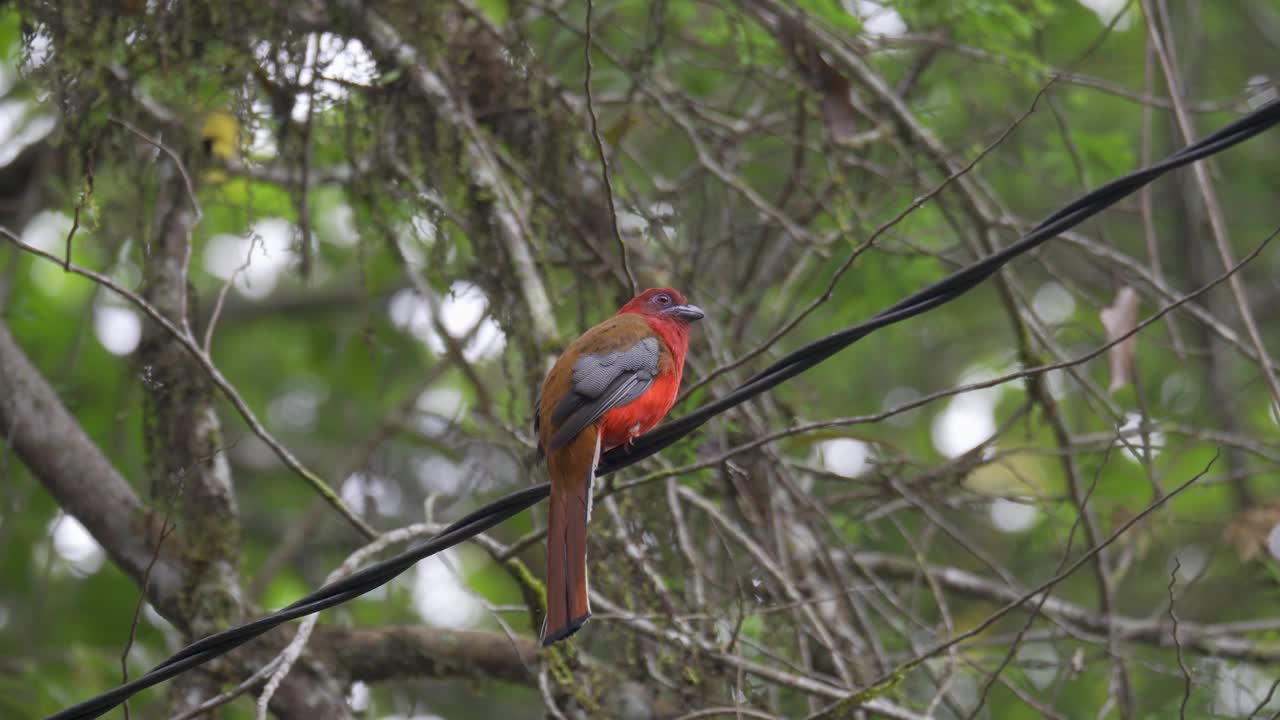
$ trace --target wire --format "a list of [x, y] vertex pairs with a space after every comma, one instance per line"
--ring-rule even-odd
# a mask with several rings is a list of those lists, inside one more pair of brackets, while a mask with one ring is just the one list
[[1187, 146], [1160, 162], [1092, 190], [1051, 215], [1017, 241], [906, 298], [868, 320], [811, 343], [789, 354], [757, 373], [731, 393], [636, 439], [632, 446], [615, 448], [602, 456], [597, 473], [601, 475], [621, 469], [661, 450], [682, 438], [718, 414], [768, 390], [823, 361], [876, 330], [918, 315], [957, 298], [993, 274], [1011, 260], [1090, 218], [1167, 172], [1222, 151], [1269, 129], [1280, 122], [1280, 101], [1275, 101], [1243, 117], [1192, 145]]
[[[693, 432], [711, 418], [765, 392], [833, 356], [874, 331], [924, 313], [963, 295], [1012, 260], [1102, 211], [1167, 172], [1232, 147], [1280, 123], [1280, 100], [1258, 109], [1158, 163], [1108, 183], [1084, 195], [1049, 216], [1019, 240], [896, 303], [868, 320], [815, 341], [789, 354], [759, 372], [729, 394], [636, 439], [635, 443], [608, 451], [600, 460], [597, 475], [609, 474], [651, 456]], [[503, 497], [468, 514], [428, 541], [330, 584], [269, 615], [196, 641], [137, 679], [52, 715], [45, 720], [82, 720], [99, 717], [138, 692], [227, 653], [279, 625], [359, 597], [382, 586], [423, 559], [473, 537], [541, 501], [549, 494], [549, 485], [544, 483]]]
[[549, 494], [549, 485], [541, 484], [508, 495], [469, 514], [429, 540], [389, 559], [376, 563], [320, 589], [284, 608], [254, 621], [208, 636], [189, 645], [142, 676], [86, 701], [51, 715], [48, 719], [96, 718], [143, 690], [224, 654], [281, 624], [351, 600], [384, 585], [423, 559], [455, 545], [499, 523], [537, 503]]

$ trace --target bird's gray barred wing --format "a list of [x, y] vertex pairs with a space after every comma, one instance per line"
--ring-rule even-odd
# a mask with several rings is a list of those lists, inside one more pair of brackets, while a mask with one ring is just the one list
[[562, 447], [611, 409], [626, 405], [641, 396], [652, 384], [658, 373], [660, 354], [659, 339], [646, 336], [627, 349], [601, 353], [582, 355], [573, 366], [570, 390], [553, 410], [551, 417], [555, 430], [551, 438], [549, 451]]

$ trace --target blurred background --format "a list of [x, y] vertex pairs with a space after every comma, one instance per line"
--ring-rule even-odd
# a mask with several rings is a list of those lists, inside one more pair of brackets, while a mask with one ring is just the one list
[[[373, 535], [408, 526], [415, 539], [497, 497], [546, 478], [533, 452], [532, 404], [551, 359], [582, 331], [612, 314], [638, 286], [675, 285], [709, 314], [695, 330], [677, 417], [724, 393], [785, 352], [858, 321], [999, 247], [1080, 193], [1145, 165], [1275, 99], [1280, 6], [1270, 1], [656, 0], [522, 1], [19, 2], [0, 6], [0, 586], [0, 715], [37, 718], [141, 674], [190, 640], [290, 603], [321, 584]], [[839, 717], [832, 704], [869, 686], [854, 716], [916, 718], [1272, 717], [1279, 711], [1280, 385], [1276, 385], [1280, 251], [1264, 244], [1280, 225], [1275, 131], [1159, 181], [1023, 259], [959, 301], [877, 333], [777, 390], [717, 418], [687, 440], [599, 484], [590, 549], [595, 618], [567, 645], [537, 650], [544, 505], [416, 567], [378, 591], [325, 612], [301, 659], [269, 703], [276, 718]], [[292, 627], [132, 701], [136, 717], [177, 717], [237, 686], [281, 652]], [[259, 682], [207, 717], [253, 718]], [[98, 273], [134, 300], [67, 269], [67, 262]], [[151, 320], [136, 301], [145, 302], [187, 341]], [[1006, 608], [1051, 579], [1046, 594]], [[333, 488], [327, 502], [304, 474]]]

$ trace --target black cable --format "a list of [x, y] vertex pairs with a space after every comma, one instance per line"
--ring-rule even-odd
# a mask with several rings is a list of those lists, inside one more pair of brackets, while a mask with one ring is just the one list
[[597, 473], [601, 475], [626, 467], [673, 444], [716, 415], [776, 386], [826, 359], [876, 330], [920, 314], [960, 296], [993, 274], [1009, 261], [1099, 213], [1165, 173], [1221, 151], [1246, 140], [1280, 123], [1280, 102], [1272, 102], [1155, 164], [1092, 190], [1051, 215], [1017, 241], [990, 255], [915, 293], [866, 321], [805, 345], [757, 373], [731, 393], [638, 438], [628, 447], [615, 448], [602, 456]]
[[143, 690], [224, 654], [279, 625], [353, 599], [382, 586], [421, 560], [459, 543], [505, 520], [542, 500], [549, 494], [549, 485], [545, 483], [510, 494], [463, 517], [429, 540], [389, 559], [376, 563], [323, 587], [286, 607], [261, 618], [206, 637], [189, 645], [142, 676], [86, 701], [51, 715], [48, 719], [96, 718]]
[[[824, 337], [789, 354], [759, 372], [729, 394], [636, 439], [635, 443], [609, 451], [600, 460], [597, 475], [610, 473], [649, 457], [684, 437], [716, 415], [759, 395], [825, 360], [874, 331], [928, 311], [962, 295], [999, 270], [1007, 262], [1088, 219], [1167, 172], [1229, 148], [1280, 123], [1280, 102], [1272, 102], [1151, 166], [1098, 187], [1049, 216], [1019, 240], [896, 303], [869, 320]], [[283, 623], [348, 601], [382, 586], [420, 561], [478, 534], [541, 501], [549, 494], [549, 485], [544, 483], [505, 496], [459, 519], [435, 537], [396, 556], [374, 564], [323, 587], [275, 613], [196, 641], [137, 679], [50, 716], [45, 720], [81, 720], [98, 717], [134, 694], [224, 654]]]

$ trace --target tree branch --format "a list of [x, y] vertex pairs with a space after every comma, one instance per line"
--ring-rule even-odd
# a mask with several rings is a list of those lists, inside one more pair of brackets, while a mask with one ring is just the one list
[[[79, 520], [103, 548], [112, 561], [140, 586], [160, 535], [160, 517], [145, 505], [62, 403], [54, 390], [27, 358], [5, 326], [0, 323], [0, 434], [65, 512]], [[174, 538], [167, 539], [151, 571], [147, 587], [148, 599], [166, 619], [183, 628], [186, 620], [179, 610], [179, 596], [186, 572], [178, 560], [180, 545]]]
[[378, 682], [395, 679], [433, 677], [495, 678], [531, 687], [536, 686], [536, 679], [527, 669], [537, 663], [538, 649], [533, 639], [525, 636], [508, 636], [503, 633], [473, 630], [449, 630], [413, 625], [394, 625], [375, 628], [320, 628], [310, 642], [313, 654], [328, 660], [351, 680]]
[[[955, 567], [931, 564], [924, 567], [912, 560], [877, 551], [857, 551], [849, 559], [875, 572], [906, 582], [916, 582], [924, 571], [944, 589], [995, 603], [1005, 604], [1019, 600], [1020, 595], [1017, 589], [999, 581]], [[1137, 618], [1110, 613], [1100, 613], [1051, 595], [1040, 594], [1025, 602], [1025, 606], [1091, 633], [1102, 635], [1112, 632], [1120, 639], [1137, 641], [1161, 647], [1175, 647], [1169, 615]], [[1211, 656], [1269, 664], [1280, 661], [1280, 643], [1253, 641], [1240, 635], [1245, 632], [1273, 632], [1280, 628], [1280, 619], [1259, 622], [1206, 624], [1177, 620], [1177, 639], [1182, 646]]]

